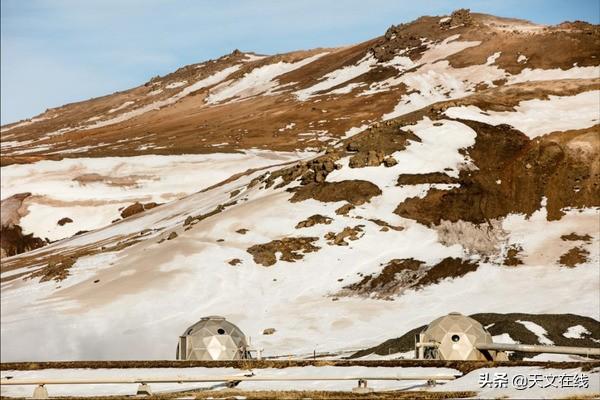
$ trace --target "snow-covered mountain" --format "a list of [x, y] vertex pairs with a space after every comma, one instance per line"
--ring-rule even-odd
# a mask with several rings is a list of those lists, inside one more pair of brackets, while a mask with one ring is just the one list
[[[599, 321], [600, 91], [599, 26], [580, 22], [546, 26], [459, 10], [448, 17], [426, 17], [387, 29], [384, 36], [352, 46], [267, 56], [236, 51], [219, 59], [185, 67], [133, 89], [50, 110], [30, 120], [2, 127], [2, 356], [2, 360], [172, 358], [180, 331], [204, 315], [223, 315], [240, 326], [267, 355], [358, 351], [401, 336], [447, 312], [480, 313], [574, 314]], [[599, 330], [574, 324], [561, 333], [566, 339], [600, 340]]]

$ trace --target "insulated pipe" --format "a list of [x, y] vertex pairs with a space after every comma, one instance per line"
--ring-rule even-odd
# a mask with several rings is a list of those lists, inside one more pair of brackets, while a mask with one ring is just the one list
[[479, 344], [475, 346], [479, 350], [513, 351], [537, 353], [545, 353], [568, 354], [588, 356], [600, 356], [600, 348], [573, 347], [565, 346], [541, 345], [515, 344], [491, 343], [486, 344]]

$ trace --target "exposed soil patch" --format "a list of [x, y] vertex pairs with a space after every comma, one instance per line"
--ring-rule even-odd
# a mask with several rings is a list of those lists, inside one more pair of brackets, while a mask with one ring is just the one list
[[319, 214], [316, 214], [309, 217], [305, 220], [299, 222], [295, 227], [296, 229], [305, 228], [311, 227], [317, 224], [329, 224], [332, 222], [332, 218], [327, 217]]
[[138, 186], [138, 181], [143, 180], [155, 180], [160, 179], [154, 176], [146, 175], [132, 175], [121, 177], [114, 177], [103, 175], [96, 173], [88, 173], [76, 177], [72, 180], [81, 185], [86, 185], [92, 183], [101, 183], [105, 184], [109, 186], [120, 187], [134, 187]]
[[345, 227], [341, 232], [337, 233], [333, 232], [329, 232], [325, 235], [325, 239], [327, 240], [330, 245], [346, 246], [349, 244], [346, 239], [354, 241], [357, 240], [365, 234], [360, 235], [363, 231], [364, 225], [358, 225], [354, 227]]
[[456, 258], [446, 258], [432, 266], [427, 266], [423, 261], [411, 259], [393, 259], [385, 265], [379, 274], [370, 274], [363, 277], [361, 281], [346, 286], [336, 295], [343, 296], [360, 296], [371, 297], [388, 300], [408, 289], [419, 289], [425, 286], [435, 284], [446, 278], [455, 278], [463, 276], [468, 273], [474, 271], [478, 268], [478, 264]]
[[589, 234], [581, 235], [580, 235], [573, 232], [569, 234], [561, 236], [561, 240], [566, 241], [582, 241], [587, 243], [591, 243], [592, 238]]
[[59, 282], [67, 278], [69, 274], [69, 269], [74, 265], [77, 260], [77, 258], [70, 256], [63, 257], [57, 256], [50, 259], [46, 267], [40, 269], [33, 273], [29, 275], [30, 280], [31, 279], [38, 277], [40, 282], [44, 282], [52, 280]]
[[[593, 339], [600, 340], [600, 323], [592, 318], [571, 314], [533, 314], [513, 313], [509, 314], [483, 313], [470, 316], [486, 327], [492, 336], [507, 334], [515, 341], [524, 344], [540, 344], [537, 336], [518, 321], [531, 321], [543, 327], [547, 332], [546, 337], [556, 345], [565, 346], [597, 347], [597, 343]], [[413, 329], [398, 338], [390, 339], [377, 346], [357, 352], [349, 358], [363, 357], [369, 354], [385, 355], [406, 352], [414, 349], [415, 334], [421, 333], [428, 325], [424, 325]], [[563, 335], [569, 328], [581, 324], [589, 333], [578, 339], [568, 338]], [[509, 360], [521, 360], [525, 357], [530, 358], [537, 354], [531, 353], [519, 353], [515, 352], [509, 355]]]
[[580, 247], [574, 247], [562, 255], [559, 259], [559, 263], [564, 266], [572, 268], [580, 264], [585, 264], [583, 263], [589, 262], [588, 255], [589, 257], [589, 253], [587, 250]]
[[281, 253], [280, 260], [290, 262], [294, 262], [303, 258], [303, 254], [317, 251], [321, 248], [312, 244], [317, 241], [318, 237], [296, 237], [294, 238], [284, 238], [280, 240], [274, 240], [268, 243], [255, 245], [246, 250], [252, 255], [255, 263], [265, 266], [269, 266], [274, 265], [277, 261], [276, 253]]
[[347, 180], [339, 182], [327, 182], [317, 183], [301, 186], [294, 190], [294, 194], [290, 200], [292, 202], [297, 202], [309, 199], [311, 198], [323, 202], [331, 202], [346, 201], [353, 205], [360, 205], [365, 203], [375, 196], [381, 195], [381, 190], [374, 184], [368, 181], [356, 180]]

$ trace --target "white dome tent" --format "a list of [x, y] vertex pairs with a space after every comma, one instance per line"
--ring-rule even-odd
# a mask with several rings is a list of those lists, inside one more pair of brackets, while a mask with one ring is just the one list
[[224, 317], [218, 316], [201, 317], [201, 320], [191, 326], [180, 336], [177, 351], [177, 360], [235, 360], [251, 358], [249, 352], [249, 348], [244, 333], [235, 325], [227, 321]]
[[[489, 332], [477, 321], [472, 318], [463, 315], [459, 313], [454, 312], [445, 316], [438, 318], [431, 322], [425, 330], [418, 336], [418, 342], [422, 343], [417, 350], [417, 358], [429, 358], [445, 360], [489, 360], [496, 359], [496, 352], [492, 353], [479, 351], [478, 346], [484, 344], [491, 344], [493, 340]], [[420, 348], [422, 354], [418, 354]]]

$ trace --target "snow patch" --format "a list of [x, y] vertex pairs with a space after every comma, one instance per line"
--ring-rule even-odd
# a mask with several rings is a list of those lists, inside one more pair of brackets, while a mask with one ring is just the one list
[[508, 124], [525, 133], [528, 137], [533, 138], [553, 132], [588, 128], [599, 123], [600, 97], [600, 91], [596, 90], [580, 93], [573, 96], [549, 96], [547, 100], [537, 99], [522, 101], [515, 107], [515, 111], [488, 111], [484, 112], [476, 106], [469, 106], [451, 107], [444, 112], [448, 117], [473, 120], [493, 125]]
[[247, 73], [241, 78], [229, 83], [224, 83], [214, 88], [206, 99], [206, 103], [211, 104], [216, 104], [234, 98], [240, 100], [260, 94], [272, 94], [272, 91], [278, 87], [278, 81], [274, 78], [302, 67], [315, 61], [329, 53], [323, 52], [293, 63], [289, 63], [281, 61], [277, 63], [265, 65], [260, 67], [254, 68], [251, 72]]
[[327, 74], [320, 78], [320, 82], [310, 87], [294, 92], [299, 101], [305, 101], [314, 96], [318, 95], [318, 92], [322, 92], [355, 78], [369, 71], [373, 65], [377, 64], [377, 60], [370, 53], [366, 55], [354, 65], [346, 66]]

